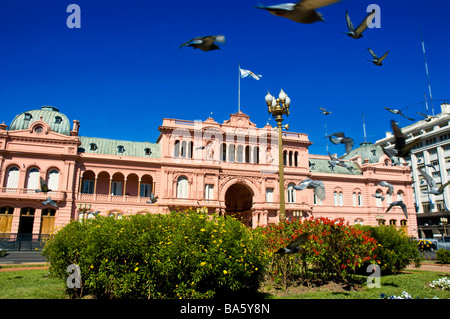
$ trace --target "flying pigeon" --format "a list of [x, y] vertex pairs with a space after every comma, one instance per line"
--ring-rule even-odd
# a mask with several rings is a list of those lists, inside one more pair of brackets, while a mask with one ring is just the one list
[[393, 189], [394, 189], [393, 185], [385, 181], [382, 181], [378, 183], [378, 185], [384, 187], [388, 187], [388, 189], [387, 194], [392, 195], [393, 193]]
[[450, 183], [450, 181], [449, 181], [442, 185], [438, 188], [436, 183], [433, 178], [424, 171], [422, 169], [418, 168], [418, 170], [425, 179], [430, 189], [429, 191], [423, 191], [424, 194], [428, 194], [439, 195], [443, 193], [445, 187], [447, 187]]
[[314, 189], [314, 193], [320, 200], [324, 200], [325, 198], [325, 192], [324, 183], [321, 181], [314, 181], [309, 178], [302, 181], [297, 185], [293, 186], [293, 188], [300, 191], [306, 189]]
[[325, 109], [326, 108], [319, 107], [320, 111], [321, 109], [321, 114], [326, 115], [330, 115], [332, 112]]
[[45, 193], [53, 191], [49, 189], [47, 184], [43, 178], [41, 176], [40, 179], [40, 189], [36, 189], [35, 191], [36, 193], [40, 192]]
[[354, 142], [352, 138], [348, 137], [347, 138], [343, 132], [338, 132], [327, 136], [324, 138], [329, 138], [329, 139], [332, 143], [336, 145], [341, 144], [345, 144], [345, 150], [347, 154], [349, 154], [353, 147]]
[[355, 29], [347, 11], [346, 12], [346, 19], [347, 27], [349, 31], [345, 33], [350, 37], [354, 39], [358, 39], [362, 37], [362, 33], [366, 30], [374, 18], [376, 13], [375, 8], [371, 13], [370, 12], [356, 29]]
[[152, 200], [146, 202], [150, 204], [152, 203], [155, 203], [157, 201], [158, 197], [159, 196], [154, 196], [152, 192], [150, 194], [150, 199]]
[[437, 116], [433, 116], [427, 115], [419, 112], [415, 112], [418, 114], [424, 117], [424, 119], [426, 122], [430, 122], [432, 119], [436, 117]]
[[48, 197], [45, 201], [42, 202], [43, 205], [47, 205], [48, 204], [57, 208], [58, 208], [57, 204], [50, 198], [52, 197]]
[[389, 212], [389, 210], [395, 206], [398, 206], [402, 208], [403, 212], [405, 215], [408, 220], [408, 218], [407, 209], [405, 203], [404, 205], [403, 201], [394, 201], [396, 202], [392, 202], [389, 206], [385, 213]]
[[371, 54], [373, 58], [372, 60], [368, 60], [372, 62], [377, 66], [382, 66], [382, 62], [386, 57], [388, 55], [389, 51], [386, 52], [383, 56], [379, 57], [369, 48], [368, 49]]
[[354, 168], [349, 166], [343, 161], [339, 159], [341, 158], [337, 158], [333, 156], [329, 153], [328, 154], [331, 160], [327, 162], [334, 168], [337, 165], [343, 167], [347, 169], [348, 169], [351, 173], [353, 169]]
[[283, 254], [281, 255], [288, 254], [292, 254], [297, 253], [300, 249], [300, 247], [299, 246], [307, 241], [310, 234], [311, 233], [304, 233], [302, 234], [290, 243], [285, 248], [281, 248], [274, 254]]
[[210, 51], [220, 49], [220, 47], [215, 43], [225, 43], [225, 36], [221, 35], [212, 35], [210, 36], [200, 37], [196, 37], [180, 45], [179, 49], [180, 48], [184, 46], [190, 46], [194, 48], [195, 49], [199, 49], [206, 52], [206, 51]]
[[387, 107], [383, 107], [391, 113], [404, 116], [406, 118], [409, 120], [414, 121], [414, 119], [410, 118], [403, 114], [401, 110], [389, 108]]
[[436, 170], [434, 165], [430, 163], [428, 164], [424, 164], [427, 166], [431, 168], [433, 168], [433, 170]]
[[407, 144], [406, 143], [406, 138], [403, 134], [400, 129], [394, 121], [391, 121], [391, 125], [393, 132], [395, 143], [394, 149], [386, 150], [382, 149], [386, 152], [386, 151], [393, 156], [405, 158], [409, 156], [410, 154], [411, 149], [417, 145], [422, 139], [418, 138], [411, 142]]
[[306, 24], [314, 23], [320, 21], [324, 21], [323, 15], [314, 10], [322, 7], [330, 5], [341, 0], [302, 0], [297, 3], [285, 3], [276, 5], [266, 6], [260, 5], [255, 8], [262, 9], [266, 10], [272, 14], [278, 16], [287, 18], [295, 22]]
[[197, 149], [195, 150], [201, 149], [202, 150], [206, 148], [206, 146], [200, 146], [195, 148]]
[[383, 195], [382, 195], [378, 193], [376, 193], [372, 195], [373, 197], [378, 198], [380, 198], [383, 202], [385, 198]]

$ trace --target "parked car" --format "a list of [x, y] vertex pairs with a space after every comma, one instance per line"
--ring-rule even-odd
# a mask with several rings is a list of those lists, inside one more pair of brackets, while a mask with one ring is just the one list
[[442, 236], [437, 242], [437, 249], [443, 249], [450, 250], [450, 236]]
[[417, 244], [420, 250], [423, 251], [428, 250], [432, 252], [437, 249], [437, 241], [433, 239], [419, 239], [417, 242]]

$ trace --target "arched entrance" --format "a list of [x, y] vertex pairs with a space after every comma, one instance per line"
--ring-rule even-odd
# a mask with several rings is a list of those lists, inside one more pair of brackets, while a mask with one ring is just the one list
[[230, 186], [226, 191], [225, 196], [226, 214], [232, 216], [241, 221], [247, 226], [251, 226], [252, 215], [251, 214], [253, 202], [253, 198], [254, 194], [250, 187], [242, 183], [237, 183]]

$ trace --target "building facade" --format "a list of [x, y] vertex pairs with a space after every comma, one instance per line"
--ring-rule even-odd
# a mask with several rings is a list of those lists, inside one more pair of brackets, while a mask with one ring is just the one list
[[[420, 238], [428, 238], [441, 237], [444, 233], [445, 227], [440, 218], [445, 218], [450, 219], [450, 214], [448, 210], [450, 206], [450, 187], [446, 187], [441, 195], [435, 195], [422, 193], [430, 189], [424, 178], [418, 170], [418, 168], [424, 171], [434, 179], [438, 187], [450, 180], [450, 104], [445, 103], [441, 105], [441, 113], [422, 120], [418, 121], [411, 125], [403, 127], [401, 131], [407, 137], [406, 144], [416, 139], [420, 139], [420, 142], [412, 149], [410, 159], [406, 162], [411, 168], [411, 176], [414, 181], [413, 188], [413, 198], [417, 213], [418, 226]], [[389, 148], [394, 147], [394, 138], [391, 132], [387, 132], [385, 138], [379, 140], [374, 144]]]
[[[209, 212], [234, 216], [250, 227], [279, 222], [278, 140], [277, 131], [269, 125], [259, 128], [242, 112], [231, 114], [229, 119], [220, 124], [212, 118], [201, 121], [163, 119], [156, 143], [127, 141], [81, 136], [79, 121], [71, 121], [55, 107], [45, 106], [18, 114], [9, 125], [0, 124], [0, 236], [6, 237], [10, 234], [47, 234], [75, 219], [90, 218], [96, 214], [118, 218], [127, 215], [149, 213], [166, 213], [172, 210], [203, 209]], [[418, 236], [409, 166], [391, 166], [379, 146], [365, 143], [351, 151], [344, 159], [351, 169], [330, 165], [326, 156], [309, 154], [308, 147], [312, 144], [307, 134], [283, 131], [284, 188], [287, 218], [327, 217], [332, 218], [343, 218], [351, 224], [357, 223], [371, 225], [387, 223], [402, 227], [410, 236]], [[324, 181], [327, 197], [321, 202], [310, 189], [298, 191], [292, 187], [307, 178]], [[384, 180], [394, 185], [395, 194], [384, 201], [371, 196], [376, 193], [386, 195], [387, 189], [377, 184]], [[408, 205], [408, 219], [397, 206], [385, 214], [389, 202], [400, 198]], [[41, 178], [46, 181], [50, 189], [48, 193], [37, 192]], [[56, 203], [56, 207], [43, 203], [49, 196]], [[157, 202], [151, 203], [152, 196], [157, 196]]]

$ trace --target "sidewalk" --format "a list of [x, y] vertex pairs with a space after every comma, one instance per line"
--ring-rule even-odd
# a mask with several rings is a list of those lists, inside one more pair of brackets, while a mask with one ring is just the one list
[[407, 266], [406, 270], [419, 270], [432, 271], [441, 272], [450, 273], [450, 264], [446, 265], [434, 264], [430, 264], [426, 263], [428, 264], [420, 264], [422, 265], [418, 268], [417, 268], [413, 265], [411, 265]]

